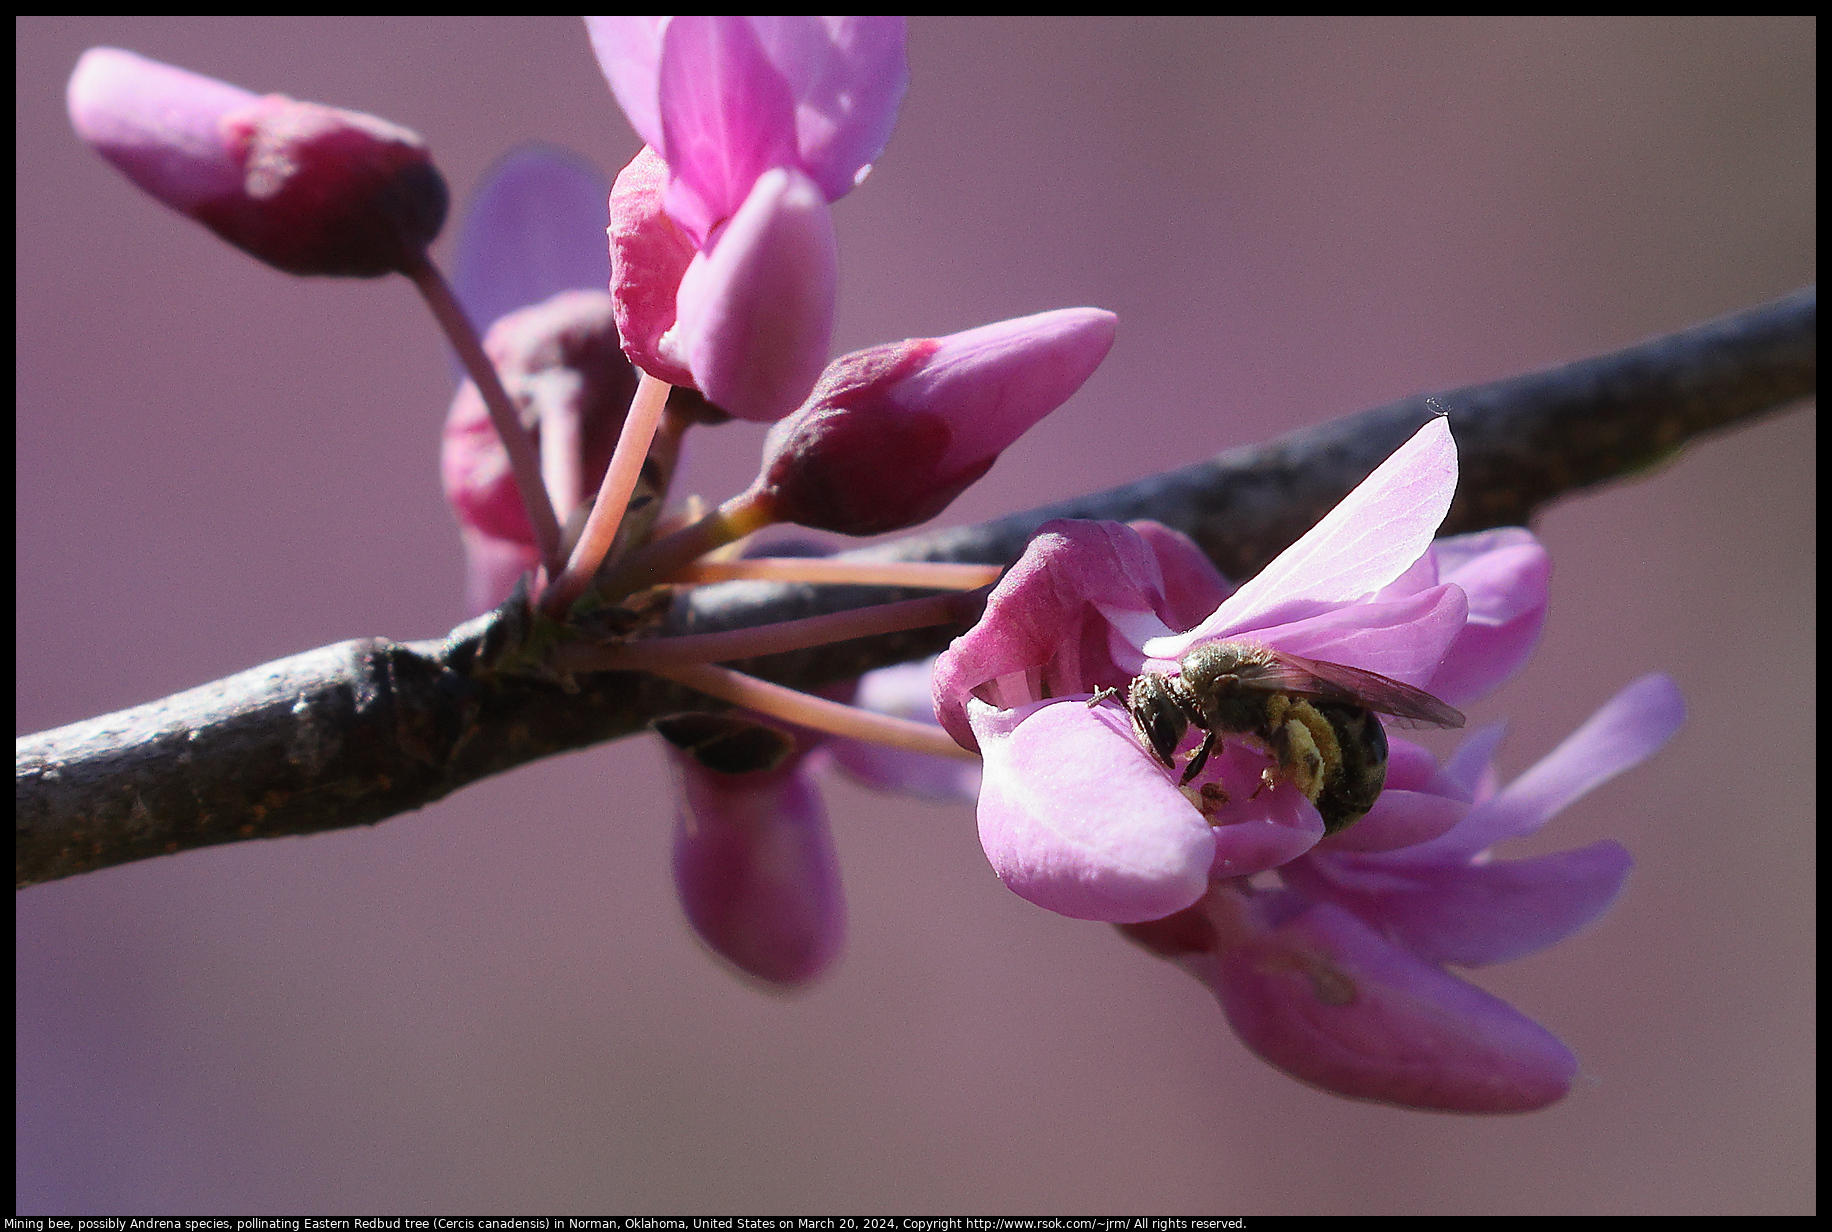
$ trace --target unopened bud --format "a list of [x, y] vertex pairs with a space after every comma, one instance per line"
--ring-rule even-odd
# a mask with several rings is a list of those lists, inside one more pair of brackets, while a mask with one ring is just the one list
[[830, 364], [806, 404], [770, 431], [756, 490], [781, 520], [852, 535], [871, 535], [904, 529], [931, 519], [988, 470], [1005, 447], [1075, 393], [1107, 355], [1118, 319], [1102, 310], [1077, 307], [994, 324], [940, 339], [909, 340], [852, 353]]
[[443, 225], [448, 190], [418, 135], [375, 117], [275, 95], [264, 96], [115, 48], [92, 48], [81, 57], [66, 90], [71, 120], [79, 135], [141, 188], [259, 259], [288, 273], [371, 277], [414, 267]]

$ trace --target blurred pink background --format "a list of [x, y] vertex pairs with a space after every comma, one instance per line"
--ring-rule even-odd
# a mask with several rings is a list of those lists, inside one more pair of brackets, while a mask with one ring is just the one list
[[[676, 910], [667, 873], [670, 792], [655, 743], [639, 738], [529, 767], [373, 829], [194, 852], [35, 888], [17, 896], [17, 1209], [23, 1213], [699, 1212], [1798, 1213], [1815, 1208], [1814, 412], [1808, 407], [1697, 446], [1652, 476], [1556, 507], [1539, 526], [1557, 561], [1552, 621], [1537, 659], [1473, 718], [1514, 718], [1504, 769], [1528, 766], [1623, 684], [1652, 669], [1679, 679], [1693, 718], [1663, 755], [1563, 814], [1527, 851], [1620, 838], [1640, 864], [1615, 912], [1564, 947], [1474, 977], [1565, 1038], [1585, 1069], [1567, 1102], [1529, 1117], [1471, 1120], [1353, 1104], [1301, 1087], [1245, 1053], [1202, 988], [1099, 927], [1048, 915], [1003, 890], [979, 854], [971, 813], [828, 789], [851, 907], [847, 957], [814, 991], [781, 999], [742, 986], [699, 950]], [[910, 97], [877, 172], [837, 208], [843, 257], [839, 350], [1082, 302], [1118, 312], [1121, 337], [1104, 369], [947, 513], [965, 522], [1122, 481], [1416, 391], [1451, 388], [1601, 351], [1778, 296], [1815, 278], [1815, 21], [1749, 20], [915, 20]], [[18, 731], [28, 732], [151, 699], [279, 656], [359, 635], [436, 636], [460, 617], [460, 550], [436, 483], [437, 432], [451, 388], [443, 347], [406, 283], [289, 280], [143, 197], [69, 133], [62, 85], [84, 47], [110, 43], [252, 87], [374, 112], [426, 134], [461, 206], [484, 169], [511, 144], [536, 137], [573, 147], [612, 172], [636, 150], [574, 19], [25, 18], [17, 30]], [[680, 491], [722, 497], [750, 478], [761, 434], [737, 424], [703, 436]]]

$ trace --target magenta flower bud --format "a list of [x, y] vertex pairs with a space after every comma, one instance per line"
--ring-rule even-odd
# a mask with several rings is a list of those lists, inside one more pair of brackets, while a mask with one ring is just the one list
[[710, 949], [749, 975], [779, 987], [794, 987], [819, 977], [837, 957], [844, 937], [844, 906], [837, 859], [821, 798], [800, 752], [774, 769], [732, 774], [715, 771], [671, 744], [667, 751], [679, 785], [673, 864], [676, 887], [684, 910], [697, 935]]
[[447, 189], [418, 135], [375, 117], [275, 95], [265, 96], [114, 48], [92, 48], [81, 57], [67, 87], [68, 112], [79, 135], [141, 188], [259, 259], [288, 273], [370, 277], [408, 269], [422, 260], [425, 247], [439, 233], [447, 208]]
[[1075, 307], [993, 324], [940, 339], [910, 340], [853, 353], [831, 364], [805, 405], [770, 431], [757, 488], [783, 520], [852, 535], [870, 535], [907, 528], [932, 518], [989, 469], [1005, 446], [1075, 393], [1101, 363], [1112, 345], [1117, 317], [1100, 309]]

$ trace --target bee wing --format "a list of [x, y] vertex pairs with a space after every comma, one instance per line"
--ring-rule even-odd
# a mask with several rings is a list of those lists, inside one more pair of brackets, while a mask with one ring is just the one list
[[1460, 728], [1466, 723], [1464, 714], [1424, 691], [1376, 673], [1346, 665], [1314, 660], [1274, 650], [1270, 661], [1244, 668], [1238, 673], [1242, 683], [1308, 698], [1354, 706], [1393, 717], [1399, 726]]

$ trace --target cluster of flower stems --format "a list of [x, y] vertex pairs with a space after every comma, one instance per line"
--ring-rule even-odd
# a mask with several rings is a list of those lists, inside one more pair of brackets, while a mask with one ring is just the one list
[[536, 536], [541, 562], [532, 593], [539, 615], [563, 623], [582, 599], [598, 606], [615, 604], [652, 587], [748, 580], [936, 589], [937, 595], [727, 632], [616, 642], [564, 642], [550, 666], [559, 672], [642, 670], [743, 708], [814, 730], [933, 755], [978, 759], [936, 726], [845, 705], [719, 666], [720, 662], [803, 649], [856, 638], [961, 621], [977, 610], [979, 594], [1001, 575], [999, 566], [924, 562], [873, 562], [811, 557], [737, 559], [740, 540], [780, 520], [768, 496], [753, 489], [700, 516], [659, 522], [655, 537], [612, 555], [644, 465], [658, 432], [683, 432], [687, 421], [666, 422], [670, 384], [638, 369], [639, 383], [596, 497], [575, 531], [563, 530], [542, 482], [540, 453], [448, 282], [428, 256], [408, 272], [481, 394], [507, 452], [524, 509]]

